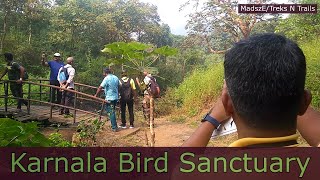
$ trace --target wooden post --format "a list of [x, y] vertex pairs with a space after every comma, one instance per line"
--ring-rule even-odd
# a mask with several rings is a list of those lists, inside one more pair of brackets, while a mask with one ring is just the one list
[[150, 125], [151, 141], [150, 143], [151, 147], [154, 147], [155, 142], [155, 138], [154, 125], [154, 99], [151, 95], [150, 98]]
[[[40, 94], [40, 102], [42, 99], [42, 86], [41, 85], [39, 86]], [[40, 84], [42, 83], [42, 80], [40, 80]], [[40, 104], [41, 106], [41, 103]]]
[[[30, 113], [30, 106], [31, 100], [30, 102], [31, 95], [30, 97], [31, 89], [31, 84], [28, 84], [28, 102], [27, 111], [29, 115]], [[23, 98], [23, 97], [22, 96], [22, 98]]]
[[103, 101], [99, 115], [99, 119], [101, 122], [101, 118], [105, 105], [105, 103]]
[[73, 122], [75, 125], [76, 121], [76, 105], [77, 97], [77, 93], [74, 93], [74, 106], [73, 104], [74, 109]]
[[4, 101], [5, 107], [5, 112], [9, 111], [8, 110], [7, 103], [8, 105], [8, 88], [9, 82], [4, 82], [5, 97]]
[[49, 119], [52, 120], [53, 109], [52, 102], [52, 87], [50, 87], [50, 96], [49, 94], [50, 102], [50, 115]]

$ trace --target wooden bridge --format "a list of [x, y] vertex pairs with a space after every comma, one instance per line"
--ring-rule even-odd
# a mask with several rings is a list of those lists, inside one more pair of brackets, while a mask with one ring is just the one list
[[[0, 115], [4, 117], [5, 116], [9, 116], [19, 121], [29, 121], [38, 120], [36, 121], [48, 120], [51, 122], [55, 122], [69, 124], [77, 124], [80, 120], [101, 119], [99, 120], [108, 118], [103, 114], [106, 101], [102, 98], [93, 96], [97, 89], [97, 87], [87, 85], [78, 83], [75, 83], [75, 90], [72, 90], [51, 85], [49, 85], [49, 80], [39, 79], [35, 79], [33, 80], [23, 81], [24, 96], [22, 98], [29, 102], [27, 107], [22, 107], [22, 111], [18, 111], [16, 108], [16, 100], [21, 98], [13, 97], [10, 93], [9, 86], [10, 82], [15, 82], [8, 80], [0, 80], [0, 85], [4, 86], [0, 90], [0, 101], [3, 100], [4, 106], [0, 107]], [[51, 91], [55, 89], [67, 91], [74, 93], [73, 105], [69, 108], [72, 115], [71, 117], [67, 117], [59, 114], [61, 107], [67, 107], [62, 105], [50, 102], [51, 97]]]

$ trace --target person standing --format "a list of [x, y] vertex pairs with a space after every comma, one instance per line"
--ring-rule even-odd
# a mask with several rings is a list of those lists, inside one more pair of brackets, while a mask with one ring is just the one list
[[[72, 66], [72, 65], [74, 62], [74, 58], [72, 57], [68, 57], [67, 60], [67, 64], [59, 69], [58, 75], [61, 71], [65, 71], [66, 73], [66, 81], [62, 82], [59, 75], [58, 77], [57, 75], [57, 79], [61, 85], [62, 88], [66, 88], [72, 90], [74, 90], [74, 82], [75, 70]], [[74, 93], [69, 91], [64, 91], [66, 90], [62, 91], [61, 105], [67, 106], [71, 106], [72, 101], [74, 96]], [[66, 115], [70, 115], [69, 108], [67, 108], [61, 107], [59, 115], [65, 114]]]
[[156, 81], [154, 77], [146, 70], [144, 70], [143, 74], [144, 76], [144, 78], [143, 82], [140, 83], [139, 79], [137, 78], [136, 77], [137, 84], [141, 87], [139, 88], [144, 90], [143, 94], [144, 94], [143, 104], [142, 105], [143, 109], [143, 113], [148, 125], [154, 126], [154, 98], [150, 92], [150, 85], [152, 80]]
[[120, 100], [121, 118], [122, 124], [118, 127], [125, 129], [126, 127], [126, 106], [128, 106], [129, 116], [130, 124], [130, 128], [134, 128], [134, 117], [133, 108], [134, 100], [137, 97], [135, 91], [136, 89], [134, 80], [132, 78], [128, 78], [127, 75], [127, 71], [123, 70], [121, 76], [122, 74], [122, 78], [119, 81], [119, 88]]
[[22, 81], [24, 77], [25, 72], [25, 68], [17, 63], [18, 62], [14, 62], [13, 58], [13, 54], [9, 53], [4, 53], [4, 56], [7, 63], [7, 66], [5, 70], [1, 76], [0, 79], [0, 81], [5, 74], [8, 73], [8, 79], [17, 82], [10, 82], [10, 89], [14, 97], [19, 98], [18, 100], [17, 98], [18, 103], [17, 108], [18, 111], [21, 111], [21, 107], [22, 103], [28, 106], [28, 102], [26, 100], [22, 99], [23, 97], [23, 87]]
[[104, 71], [104, 75], [105, 77], [99, 87], [96, 92], [95, 97], [97, 97], [102, 90], [103, 88], [105, 92], [105, 100], [107, 101], [106, 106], [106, 111], [110, 119], [112, 128], [112, 131], [117, 132], [118, 130], [116, 119], [116, 114], [115, 109], [117, 102], [119, 98], [118, 90], [119, 82], [119, 78], [112, 74], [110, 68], [105, 68]]
[[[41, 62], [43, 66], [48, 66], [50, 69], [50, 85], [53, 85], [59, 87], [60, 85], [59, 81], [57, 79], [58, 73], [60, 68], [64, 66], [64, 64], [61, 60], [61, 56], [60, 53], [55, 53], [54, 56], [53, 60], [46, 62], [45, 58], [46, 60], [45, 54], [42, 54], [42, 57]], [[59, 89], [55, 88], [51, 88], [50, 97], [50, 102], [53, 103], [60, 104], [62, 96], [61, 90], [60, 92]], [[56, 98], [57, 96], [57, 100]]]

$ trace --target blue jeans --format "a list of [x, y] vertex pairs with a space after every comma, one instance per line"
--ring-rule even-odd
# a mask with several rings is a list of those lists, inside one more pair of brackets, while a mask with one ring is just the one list
[[116, 116], [116, 112], [115, 108], [116, 106], [117, 100], [113, 100], [115, 101], [108, 101], [110, 102], [106, 104], [106, 111], [110, 119], [111, 123], [112, 129], [115, 129], [113, 130], [117, 129]]

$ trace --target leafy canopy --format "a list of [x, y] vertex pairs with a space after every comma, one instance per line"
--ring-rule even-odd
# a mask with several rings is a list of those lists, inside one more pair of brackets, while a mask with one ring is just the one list
[[137, 42], [127, 42], [129, 43], [121, 42], [116, 42], [109, 44], [105, 45], [105, 48], [101, 52], [108, 54], [109, 58], [108, 58], [106, 63], [110, 66], [111, 65], [122, 65], [129, 68], [134, 70], [141, 71], [146, 68], [155, 70], [157, 68], [152, 68], [151, 65], [161, 57], [171, 56], [177, 54], [178, 50], [174, 48], [168, 46], [164, 46], [157, 49], [154, 45]]

